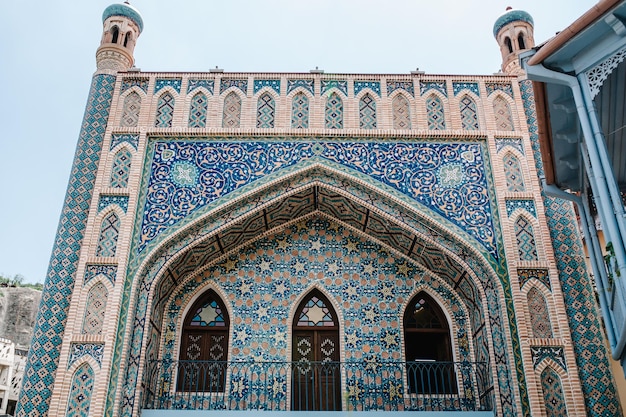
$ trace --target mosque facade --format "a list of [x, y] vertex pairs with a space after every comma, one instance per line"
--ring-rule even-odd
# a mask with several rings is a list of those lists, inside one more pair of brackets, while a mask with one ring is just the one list
[[542, 173], [533, 87], [518, 64], [518, 54], [534, 46], [532, 17], [524, 11], [509, 10], [495, 22], [494, 33], [503, 57], [502, 73], [484, 76], [412, 74], [234, 73], [217, 71], [190, 73], [143, 72], [134, 67], [133, 51], [144, 25], [139, 12], [128, 4], [114, 4], [104, 11], [101, 43], [68, 188], [26, 368], [17, 416], [126, 416], [188, 415], [195, 410], [353, 413], [446, 411], [471, 416], [618, 416], [621, 411], [573, 205], [542, 194], [539, 179]]

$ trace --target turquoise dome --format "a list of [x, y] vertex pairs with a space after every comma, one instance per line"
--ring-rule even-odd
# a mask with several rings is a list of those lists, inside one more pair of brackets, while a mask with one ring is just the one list
[[112, 16], [123, 16], [128, 18], [132, 20], [138, 27], [141, 33], [143, 29], [143, 21], [140, 14], [138, 10], [129, 4], [125, 3], [123, 4], [114, 4], [107, 7], [104, 11], [102, 17], [103, 22], [107, 19]]
[[507, 11], [497, 19], [494, 25], [493, 30], [494, 38], [500, 30], [506, 25], [512, 22], [517, 21], [523, 21], [528, 23], [531, 25], [535, 25], [532, 16], [528, 12], [521, 10], [516, 10], [512, 9]]

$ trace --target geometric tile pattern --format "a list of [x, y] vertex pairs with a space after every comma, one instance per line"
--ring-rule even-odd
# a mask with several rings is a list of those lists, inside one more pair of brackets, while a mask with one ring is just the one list
[[154, 94], [155, 94], [162, 89], [166, 87], [170, 87], [174, 89], [179, 95], [180, 93], [182, 81], [180, 78], [176, 79], [159, 79], [157, 78], [155, 82]]
[[410, 110], [409, 103], [407, 99], [401, 94], [397, 94], [392, 101], [392, 106], [393, 128], [396, 129], [411, 129]]
[[111, 188], [126, 188], [128, 185], [128, 180], [131, 166], [132, 156], [131, 152], [127, 149], [123, 148], [116, 154], [114, 160], [111, 172], [110, 183]]
[[81, 333], [94, 335], [101, 334], [105, 315], [108, 295], [108, 291], [106, 287], [102, 282], [99, 282], [91, 288], [88, 294], [84, 314]]
[[101, 366], [102, 359], [104, 352], [104, 343], [72, 343], [70, 347], [70, 356], [68, 362], [68, 369], [79, 359], [85, 356], [89, 356], [93, 358]]
[[291, 123], [291, 128], [308, 128], [309, 110], [309, 100], [307, 96], [302, 92], [298, 92], [300, 93], [295, 94], [292, 100]]
[[120, 127], [136, 127], [138, 123], [140, 109], [141, 107], [141, 98], [137, 92], [133, 91], [126, 96], [124, 100], [123, 111], [122, 117], [120, 123]]
[[241, 108], [242, 104], [241, 99], [238, 94], [233, 91], [226, 96], [224, 100], [223, 116], [222, 123], [222, 128], [240, 128]]
[[369, 93], [365, 93], [362, 97], [359, 102], [359, 121], [361, 129], [376, 129], [377, 125], [376, 118], [376, 103]]
[[561, 366], [563, 370], [567, 370], [565, 358], [564, 349], [562, 346], [531, 346], [530, 349], [534, 368], [536, 369], [541, 362], [546, 359], [551, 359]]
[[96, 256], [101, 257], [114, 257], [115, 255], [120, 226], [120, 221], [115, 212], [112, 212], [104, 218], [101, 226], [97, 249], [96, 250]]
[[272, 89], [278, 94], [280, 95], [280, 83], [281, 85], [280, 79], [270, 79], [266, 80], [254, 80], [254, 84], [253, 88], [254, 94], [255, 94], [265, 87], [268, 87]]
[[190, 105], [188, 124], [188, 127], [193, 128], [202, 128], [206, 127], [208, 103], [207, 97], [204, 93], [200, 92], [192, 97]]
[[127, 143], [133, 147], [136, 151], [139, 141], [139, 135], [135, 134], [112, 134], [110, 150], [114, 149], [118, 145], [122, 143]]
[[498, 153], [503, 149], [508, 146], [512, 147], [517, 150], [522, 154], [524, 154], [524, 150], [522, 140], [521, 138], [500, 138], [496, 137], [495, 140], [496, 145], [496, 149]]
[[441, 101], [437, 96], [433, 94], [426, 99], [426, 103], [428, 118], [428, 125], [430, 130], [445, 130], [445, 117], [443, 105]]
[[381, 95], [381, 91], [380, 82], [378, 81], [354, 81], [354, 95], [356, 96], [363, 90], [367, 88], [371, 90], [375, 93], [380, 97]]
[[541, 374], [541, 384], [543, 393], [546, 412], [547, 417], [567, 417], [567, 410], [565, 400], [562, 389], [559, 374], [549, 367], [546, 367]]
[[337, 93], [333, 92], [326, 100], [325, 111], [325, 127], [328, 129], [343, 129], [343, 103], [341, 99]]
[[99, 196], [98, 207], [98, 212], [102, 211], [105, 208], [113, 204], [118, 205], [126, 214], [128, 207], [128, 202], [129, 198], [128, 195], [108, 195], [102, 194]]
[[527, 303], [530, 315], [532, 333], [535, 338], [551, 338], [553, 337], [548, 308], [545, 299], [541, 292], [537, 288], [533, 287], [527, 292]]
[[347, 81], [329, 80], [321, 80], [321, 94], [323, 95], [327, 92], [333, 88], [337, 89], [341, 92], [347, 97]]
[[[583, 250], [575, 214], [570, 203], [544, 196], [544, 203], [554, 250], [564, 302], [572, 338], [572, 344], [577, 365], [586, 407], [587, 415], [595, 417], [621, 415], [621, 409], [612, 375], [602, 329], [595, 301], [595, 293], [586, 270]], [[520, 82], [522, 98], [538, 175], [544, 175], [539, 146], [538, 129], [534, 94], [531, 81], [525, 80]]]
[[513, 92], [512, 85], [509, 83], [498, 83], [487, 82], [485, 85], [487, 91], [487, 95], [491, 95], [493, 92], [497, 91], [501, 91], [505, 93], [510, 97], [513, 98]]
[[447, 97], [447, 91], [446, 82], [444, 81], [426, 82], [420, 81], [420, 95], [423, 95], [422, 96], [429, 91], [432, 90], [438, 91], [446, 97]]
[[275, 102], [272, 96], [268, 93], [264, 93], [258, 98], [257, 107], [257, 117], [256, 128], [273, 128], [275, 119]]
[[193, 79], [191, 78], [188, 80], [187, 93], [188, 94], [197, 88], [203, 88], [207, 90], [210, 94], [213, 94], [214, 84], [214, 80], [200, 79]]
[[301, 87], [305, 89], [307, 91], [314, 95], [314, 80], [292, 79], [288, 79], [287, 82], [288, 83], [287, 88], [287, 94], [292, 93], [290, 92], [297, 88]]
[[528, 282], [536, 280], [540, 282], [549, 290], [551, 290], [550, 280], [547, 269], [525, 268], [519, 268], [517, 271], [520, 287], [521, 288]]
[[231, 87], [237, 88], [242, 91], [244, 95], [247, 94], [248, 84], [248, 79], [221, 79], [220, 84], [220, 94], [221, 94]]
[[511, 110], [507, 101], [503, 97], [499, 96], [493, 100], [493, 108], [495, 120], [496, 128], [497, 130], [506, 131], [515, 131], [514, 126], [512, 118]]
[[452, 84], [453, 86], [453, 90], [454, 96], [456, 96], [463, 90], [468, 90], [477, 96], [480, 96], [479, 88], [477, 83], [454, 82], [453, 82]]
[[97, 170], [116, 77], [108, 75], [95, 75], [93, 78], [71, 173], [48, 272], [44, 285], [41, 302], [35, 323], [33, 339], [24, 373], [24, 378], [16, 415], [21, 417], [47, 415], [52, 390], [58, 365], [61, 340], [63, 336], [70, 302], [68, 295], [72, 293], [76, 275], [76, 265], [84, 234], [95, 178], [94, 174]]
[[460, 101], [460, 114], [461, 116], [462, 128], [466, 130], [478, 130], [479, 128], [477, 109], [475, 102], [466, 94]]
[[84, 278], [84, 285], [91, 281], [94, 277], [102, 276], [106, 278], [113, 284], [115, 283], [117, 271], [117, 265], [105, 264], [88, 264], [85, 271]]
[[407, 92], [414, 97], [414, 85], [412, 81], [393, 81], [387, 80], [387, 94], [388, 96], [396, 90], [401, 89]]
[[520, 209], [524, 210], [531, 214], [536, 218], [537, 217], [536, 212], [534, 200], [530, 199], [507, 199], [505, 200], [507, 215], [509, 218], [515, 210]]
[[88, 363], [85, 363], [76, 370], [72, 379], [67, 409], [64, 415], [66, 417], [88, 417], [91, 397], [94, 383], [94, 372]]
[[503, 157], [503, 163], [505, 172], [505, 176], [507, 185], [507, 190], [511, 192], [521, 192], [525, 191], [523, 176], [519, 160], [513, 153], [509, 152]]
[[519, 260], [524, 261], [537, 261], [538, 257], [532, 224], [521, 214], [515, 222], [515, 232], [519, 255]]
[[171, 127], [172, 123], [174, 108], [174, 98], [168, 91], [160, 97], [158, 101], [154, 127], [168, 128]]
[[141, 89], [146, 94], [148, 89], [149, 79], [147, 78], [123, 78], [121, 87], [120, 94], [123, 94], [127, 90], [133, 87], [137, 87]]

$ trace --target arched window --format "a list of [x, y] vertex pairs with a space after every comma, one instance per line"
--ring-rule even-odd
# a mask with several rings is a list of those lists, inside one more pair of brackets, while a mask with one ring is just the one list
[[506, 37], [504, 41], [509, 53], [511, 53], [513, 52], [513, 48], [511, 39], [508, 37]]
[[195, 128], [202, 128], [206, 127], [206, 123], [207, 115], [208, 103], [207, 98], [204, 93], [199, 92], [193, 96], [191, 101], [189, 114], [188, 127]]
[[114, 188], [126, 188], [128, 185], [129, 172], [131, 167], [132, 155], [130, 151], [124, 148], [119, 151], [116, 155], [113, 163], [110, 180], [110, 186]]
[[567, 417], [567, 410], [560, 379], [559, 374], [550, 367], [546, 367], [541, 374], [541, 383], [547, 417]]
[[108, 292], [104, 284], [100, 282], [92, 287], [88, 294], [82, 326], [82, 334], [101, 334], [105, 315], [108, 296]]
[[462, 128], [468, 130], [478, 130], [479, 128], [477, 109], [475, 102], [469, 96], [465, 95], [460, 102], [460, 112], [462, 124]]
[[257, 105], [257, 119], [256, 128], [274, 128], [275, 118], [275, 101], [273, 97], [268, 93], [264, 93], [259, 97]]
[[298, 306], [293, 322], [292, 343], [292, 360], [294, 364], [292, 374], [292, 395], [291, 410], [334, 411], [341, 410], [341, 384], [339, 360], [340, 343], [339, 338], [339, 326], [337, 316], [328, 299], [319, 290], [312, 290]]
[[113, 26], [110, 31], [111, 33], [111, 43], [117, 44], [119, 39], [119, 29], [117, 26]]
[[427, 394], [448, 394], [457, 392], [456, 379], [454, 369], [450, 331], [447, 319], [440, 307], [427, 293], [420, 292], [409, 303], [404, 314], [404, 330], [405, 356], [407, 364], [407, 380], [410, 393]]
[[343, 129], [343, 104], [341, 99], [338, 94], [333, 92], [326, 100], [325, 113], [325, 127], [329, 129]]
[[402, 94], [398, 94], [393, 98], [392, 103], [393, 129], [411, 129], [410, 111], [409, 102]]
[[532, 330], [534, 338], [552, 338], [553, 336], [547, 304], [543, 295], [538, 289], [533, 287], [528, 291], [527, 298], [527, 303], [529, 310]]
[[132, 40], [132, 34], [131, 32], [127, 32], [125, 35], [123, 46], [126, 47], [128, 47], [129, 44]]
[[519, 259], [522, 261], [537, 261], [538, 259], [536, 245], [532, 225], [524, 216], [520, 216], [515, 223], [515, 233], [518, 247]]
[[76, 370], [73, 377], [69, 395], [67, 408], [64, 415], [67, 417], [83, 417], [89, 415], [90, 401], [94, 383], [94, 371], [88, 363], [84, 363]]
[[433, 94], [428, 98], [426, 102], [428, 118], [428, 124], [430, 130], [445, 130], [445, 118], [444, 109], [443, 105], [441, 101], [437, 96]]
[[177, 387], [178, 391], [192, 392], [223, 392], [225, 388], [225, 383], [228, 355], [229, 315], [220, 297], [212, 290], [208, 290], [202, 297], [195, 302], [184, 319], [179, 360]]
[[168, 91], [160, 97], [158, 101], [156, 114], [155, 119], [155, 127], [168, 128], [172, 126], [173, 115], [174, 109], [174, 98]]
[[223, 113], [222, 128], [240, 128], [241, 108], [242, 104], [241, 99], [235, 92], [231, 92], [225, 97], [224, 102]]
[[119, 217], [112, 211], [103, 221], [101, 226], [98, 244], [96, 251], [96, 256], [103, 257], [113, 257], [115, 256], [118, 237], [119, 233], [120, 223]]
[[507, 101], [503, 97], [499, 96], [493, 100], [493, 107], [496, 125], [496, 130], [510, 131], [514, 131], [514, 126], [510, 107]]
[[526, 49], [524, 37], [523, 33], [520, 33], [518, 36], [518, 44], [520, 49]]
[[375, 101], [370, 94], [366, 94], [362, 96], [359, 102], [359, 120], [361, 129], [376, 129], [377, 125], [376, 105]]
[[503, 157], [504, 168], [507, 186], [507, 190], [511, 192], [521, 192], [525, 191], [523, 176], [519, 160], [516, 156], [509, 152]]
[[127, 95], [124, 101], [122, 116], [120, 124], [121, 127], [136, 127], [138, 123], [140, 109], [141, 107], [141, 98], [138, 93], [134, 92], [134, 91]]
[[292, 100], [291, 125], [292, 128], [308, 128], [309, 114], [309, 99], [304, 93], [300, 92], [295, 95]]

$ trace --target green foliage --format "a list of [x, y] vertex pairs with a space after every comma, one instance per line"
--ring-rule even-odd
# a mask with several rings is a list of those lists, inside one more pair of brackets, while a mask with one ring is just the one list
[[21, 287], [30, 288], [41, 291], [43, 288], [43, 284], [39, 283], [26, 283], [23, 275], [17, 274], [12, 277], [6, 275], [0, 272], [0, 286], [11, 287]]

